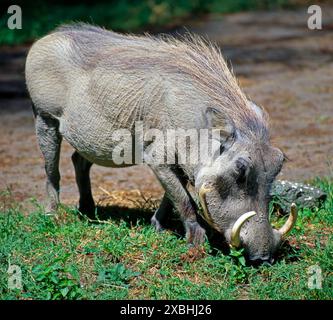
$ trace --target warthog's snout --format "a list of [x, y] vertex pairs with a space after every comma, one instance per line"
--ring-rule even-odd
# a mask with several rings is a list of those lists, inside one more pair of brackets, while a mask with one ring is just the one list
[[[242, 227], [244, 223], [250, 219], [252, 217], [256, 215], [256, 211], [251, 211], [246, 213], [245, 213], [238, 218], [233, 227], [231, 233], [231, 239], [230, 246], [236, 248], [240, 247], [241, 245], [240, 232]], [[283, 240], [288, 234], [292, 229], [296, 222], [298, 213], [297, 212], [297, 208], [294, 202], [291, 206], [290, 213], [288, 219], [284, 225], [279, 230], [275, 230], [273, 231], [279, 235], [281, 240]]]

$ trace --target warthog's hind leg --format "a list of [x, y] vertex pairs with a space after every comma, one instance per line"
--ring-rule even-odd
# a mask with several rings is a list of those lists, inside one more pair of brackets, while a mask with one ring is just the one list
[[59, 124], [58, 120], [52, 118], [44, 117], [36, 114], [36, 132], [39, 145], [44, 158], [45, 164], [45, 169], [47, 177], [47, 181], [46, 186], [48, 197], [48, 203], [46, 208], [47, 212], [52, 212], [57, 209], [59, 202], [59, 186], [60, 182], [59, 163], [60, 150], [62, 138], [58, 130]]
[[76, 179], [80, 195], [79, 204], [79, 211], [86, 215], [90, 218], [95, 218], [95, 206], [91, 190], [91, 185], [90, 178], [89, 174], [92, 163], [83, 157], [76, 151], [72, 154], [72, 161], [74, 166]]

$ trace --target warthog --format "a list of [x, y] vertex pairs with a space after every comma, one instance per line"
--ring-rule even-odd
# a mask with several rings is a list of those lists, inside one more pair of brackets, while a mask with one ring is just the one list
[[[219, 129], [220, 133], [218, 152], [212, 152], [210, 157], [197, 163], [149, 164], [165, 190], [161, 205], [152, 218], [152, 222], [157, 229], [161, 229], [161, 221], [173, 208], [178, 211], [184, 225], [188, 242], [195, 245], [202, 243], [205, 237], [205, 230], [197, 221], [197, 214], [203, 212], [202, 216], [213, 228], [220, 232], [231, 247], [243, 247], [249, 260], [259, 262], [266, 261], [271, 262], [278, 246], [294, 224], [297, 216], [296, 207], [292, 206], [289, 218], [283, 227], [277, 231], [270, 224], [268, 214], [269, 190], [284, 161], [284, 153], [270, 144], [267, 114], [264, 110], [248, 100], [238, 85], [234, 75], [229, 70], [218, 48], [199, 37], [190, 36], [180, 40], [169, 37], [159, 37], [123, 35], [85, 24], [76, 24], [61, 27], [33, 44], [26, 61], [26, 82], [33, 104], [38, 142], [45, 160], [49, 201], [49, 210], [54, 210], [59, 202], [59, 155], [62, 136], [71, 144], [75, 151], [72, 157], [80, 196], [78, 210], [90, 216], [94, 215], [95, 206], [91, 191], [89, 172], [93, 163], [111, 167], [123, 166], [113, 162], [111, 150], [115, 147], [112, 136], [116, 130], [124, 128], [133, 133], [135, 121], [142, 121], [144, 128], [155, 128], [163, 131], [174, 128], [191, 129]], [[179, 145], [175, 150], [176, 159], [180, 154]], [[189, 185], [193, 186], [194, 192], [188, 189]], [[197, 210], [200, 203], [203, 210]]]

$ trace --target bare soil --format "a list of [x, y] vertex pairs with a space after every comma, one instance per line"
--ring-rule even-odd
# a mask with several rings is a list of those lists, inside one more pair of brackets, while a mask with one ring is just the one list
[[[323, 30], [308, 30], [307, 25], [307, 13], [306, 8], [290, 11], [243, 13], [220, 16], [208, 16], [187, 25], [188, 30], [205, 36], [219, 43], [225, 56], [231, 64], [242, 86], [249, 97], [258, 104], [264, 107], [270, 114], [273, 143], [284, 151], [290, 159], [285, 165], [278, 178], [303, 181], [319, 176], [332, 175], [333, 139], [333, 6], [323, 6]], [[15, 200], [22, 201], [33, 196], [43, 201], [45, 180], [42, 158], [36, 140], [32, 113], [25, 89], [24, 80], [24, 61], [29, 46], [0, 47], [0, 190], [10, 187]], [[120, 199], [131, 199], [140, 195], [139, 190], [148, 196], [161, 197], [162, 189], [151, 171], [145, 166], [120, 169], [111, 169], [93, 166], [91, 175], [94, 195], [97, 201], [102, 201], [109, 191], [116, 203]], [[62, 184], [61, 196], [64, 203], [73, 204], [77, 201], [77, 193], [71, 159], [72, 148], [65, 141], [62, 148], [61, 164]]]

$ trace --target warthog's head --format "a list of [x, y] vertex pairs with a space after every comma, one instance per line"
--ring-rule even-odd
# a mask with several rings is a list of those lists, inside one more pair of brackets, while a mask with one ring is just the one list
[[283, 153], [278, 149], [270, 145], [269, 138], [259, 138], [254, 135], [243, 135], [236, 130], [229, 133], [229, 137], [219, 153], [212, 160], [210, 164], [202, 166], [197, 175], [196, 186], [203, 211], [203, 216], [208, 223], [223, 235], [230, 246], [235, 248], [243, 247], [247, 258], [254, 263], [267, 262], [272, 263], [274, 254], [280, 243], [292, 228], [296, 221], [297, 215], [296, 207], [292, 205], [289, 218], [283, 227], [278, 230], [272, 227], [269, 220], [269, 196], [270, 186], [281, 169], [284, 159]]

